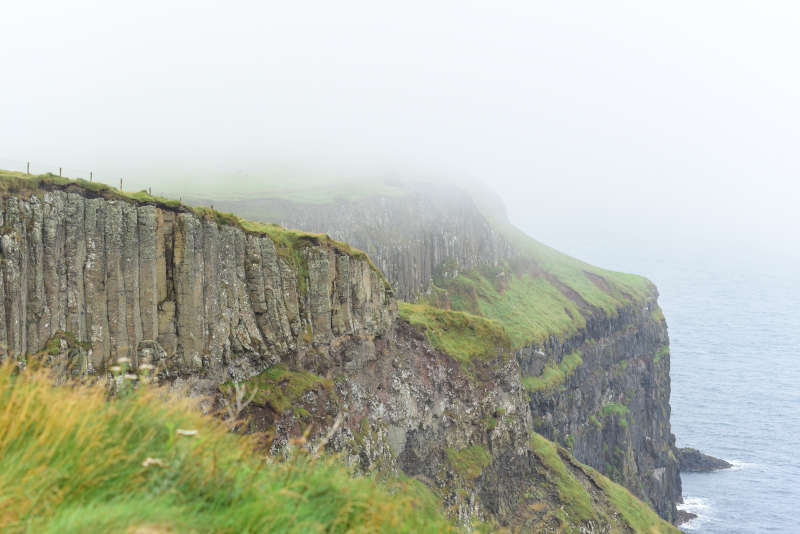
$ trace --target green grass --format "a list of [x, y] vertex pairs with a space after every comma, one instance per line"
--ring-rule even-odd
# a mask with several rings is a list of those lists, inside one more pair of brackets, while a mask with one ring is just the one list
[[[279, 363], [243, 383], [249, 395], [255, 391], [252, 402], [255, 406], [269, 407], [279, 415], [291, 409], [299, 417], [305, 417], [309, 415], [306, 410], [298, 406], [298, 402], [303, 395], [310, 391], [326, 392], [333, 397], [334, 385], [331, 379], [320, 377], [307, 371], [295, 371], [289, 370], [286, 364]], [[219, 387], [224, 394], [232, 394], [232, 386], [229, 382]]]
[[598, 412], [598, 414], [601, 418], [616, 417], [619, 424], [627, 429], [628, 426], [628, 416], [630, 412], [628, 407], [623, 404], [614, 402], [608, 402]]
[[[54, 386], [46, 373], [19, 372], [8, 363], [0, 367], [0, 531], [11, 533], [62, 534], [94, 532], [289, 533], [324, 532], [441, 532], [454, 530], [440, 511], [438, 499], [417, 482], [354, 476], [335, 459], [297, 453], [284, 462], [255, 453], [256, 438], [230, 434], [222, 422], [199, 413], [188, 399], [172, 398], [163, 390], [142, 391], [108, 402], [105, 389], [95, 386]], [[197, 430], [197, 436], [179, 436], [177, 429]]]
[[591, 495], [587, 491], [568, 469], [559, 455], [558, 446], [536, 433], [532, 431], [530, 443], [531, 448], [538, 458], [547, 469], [549, 482], [555, 486], [562, 504], [566, 509], [571, 519], [579, 521], [589, 521], [598, 519]]
[[585, 466], [581, 467], [604, 492], [609, 500], [636, 534], [681, 534], [678, 529], [662, 520], [653, 509], [643, 503], [622, 486], [613, 482], [590, 467]]
[[507, 355], [511, 347], [511, 342], [506, 332], [498, 322], [467, 313], [441, 309], [424, 304], [414, 304], [399, 302], [399, 314], [414, 326], [423, 330], [434, 347], [450, 355], [466, 365], [475, 360], [488, 360], [498, 356]]
[[541, 375], [537, 377], [529, 376], [524, 376], [522, 379], [523, 386], [530, 392], [546, 391], [551, 390], [565, 383], [566, 379], [580, 366], [583, 364], [580, 351], [576, 351], [563, 357], [561, 361], [557, 365], [553, 362], [549, 362], [545, 367]]
[[627, 532], [617, 523], [619, 514], [626, 524], [637, 534], [680, 534], [679, 530], [663, 520], [646, 504], [632, 495], [623, 487], [615, 483], [591, 468], [576, 461], [569, 452], [536, 433], [532, 433], [530, 443], [531, 449], [546, 469], [547, 482], [556, 490], [561, 505], [550, 512], [558, 518], [563, 532], [580, 532], [579, 524], [592, 521], [602, 523], [611, 523], [610, 532], [615, 533]]
[[[457, 310], [466, 311], [500, 321], [508, 331], [515, 348], [531, 344], [540, 344], [551, 335], [563, 339], [573, 335], [585, 327], [589, 317], [601, 312], [608, 317], [615, 318], [623, 307], [639, 304], [655, 297], [656, 291], [652, 283], [644, 277], [602, 269], [573, 258], [535, 240], [509, 223], [484, 213], [494, 228], [512, 244], [518, 255], [498, 268], [461, 273], [454, 279], [435, 277], [434, 282], [440, 288], [446, 290], [446, 295], [434, 294], [433, 304]], [[656, 310], [652, 319], [658, 319]]]
[[515, 247], [523, 257], [533, 261], [539, 269], [555, 282], [563, 284], [576, 293], [589, 305], [603, 310], [614, 317], [619, 306], [623, 304], [640, 301], [655, 296], [655, 288], [649, 280], [642, 276], [612, 271], [600, 268], [571, 257], [537, 241], [512, 225], [494, 221], [494, 225]]
[[653, 359], [654, 363], [658, 364], [662, 357], [663, 357], [669, 354], [669, 346], [670, 345], [666, 344], [659, 347], [659, 348]]
[[500, 282], [496, 280], [497, 273], [471, 272], [463, 273], [453, 279], [437, 279], [437, 286], [447, 291], [449, 307], [454, 310], [465, 311], [500, 321], [508, 332], [514, 347], [518, 348], [533, 343], [540, 343], [555, 332], [562, 336], [576, 333], [578, 329], [585, 326], [585, 321], [577, 305], [569, 299], [543, 277], [524, 273], [513, 276], [507, 281]]
[[491, 456], [485, 447], [478, 445], [474, 445], [461, 449], [447, 449], [446, 454], [451, 467], [463, 478], [468, 481], [473, 480], [481, 475], [483, 469], [489, 465], [491, 461]]

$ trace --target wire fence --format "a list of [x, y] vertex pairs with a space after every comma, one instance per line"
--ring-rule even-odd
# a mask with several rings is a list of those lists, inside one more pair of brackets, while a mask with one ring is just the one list
[[89, 169], [83, 169], [35, 160], [31, 161], [26, 161], [0, 157], [0, 169], [28, 173], [32, 175], [51, 173], [55, 175], [72, 178], [82, 178], [88, 180], [91, 178], [98, 179], [97, 174]]
[[125, 177], [116, 176], [112, 176], [107, 173], [102, 173], [98, 177], [98, 173], [93, 170], [89, 169], [74, 167], [66, 167], [62, 165], [35, 160], [29, 161], [20, 160], [4, 157], [0, 157], [0, 170], [13, 171], [25, 173], [31, 175], [51, 174], [67, 178], [101, 182], [118, 188], [122, 191], [126, 183]]

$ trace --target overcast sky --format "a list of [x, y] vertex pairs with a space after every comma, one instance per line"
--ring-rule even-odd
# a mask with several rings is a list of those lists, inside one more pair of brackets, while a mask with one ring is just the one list
[[436, 2], [264, 1], [260, 2], [158, 1], [28, 1], [4, 2], [0, 8], [0, 167], [17, 167], [30, 159], [38, 172], [58, 166], [83, 172], [89, 168], [109, 182], [124, 174], [134, 184], [153, 182], [153, 171], [169, 177], [181, 170], [205, 169], [225, 175], [245, 169], [251, 177], [266, 169], [298, 167], [344, 175], [380, 175], [391, 172], [478, 178], [490, 184], [506, 199], [513, 220], [535, 236], [556, 246], [575, 237], [600, 240], [693, 239], [699, 244], [714, 241], [736, 243], [755, 254], [763, 246], [800, 254], [800, 163], [798, 158], [800, 114], [800, 6], [796, 2], [678, 1]]

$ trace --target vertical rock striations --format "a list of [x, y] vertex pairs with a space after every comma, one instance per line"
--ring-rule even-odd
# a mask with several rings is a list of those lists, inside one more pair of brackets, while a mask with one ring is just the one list
[[91, 371], [103, 371], [114, 358], [131, 357], [135, 362], [144, 347], [164, 357], [163, 373], [195, 383], [205, 380], [216, 383], [252, 375], [292, 352], [299, 358], [324, 349], [343, 336], [378, 337], [389, 330], [397, 310], [387, 285], [363, 254], [352, 254], [324, 237], [301, 236], [293, 250], [281, 250], [268, 235], [258, 235], [189, 211], [132, 203], [121, 199], [89, 198], [86, 192], [51, 191], [1, 198], [2, 305], [0, 309], [0, 340], [6, 355], [23, 355], [39, 351], [60, 331], [90, 344], [88, 356]]

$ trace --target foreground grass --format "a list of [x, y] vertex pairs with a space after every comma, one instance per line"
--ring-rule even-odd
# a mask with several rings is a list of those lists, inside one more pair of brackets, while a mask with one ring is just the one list
[[[102, 388], [89, 386], [55, 386], [43, 373], [18, 372], [8, 364], [0, 366], [0, 531], [14, 533], [158, 532], [227, 533], [282, 532], [449, 532], [453, 527], [440, 513], [438, 500], [418, 482], [381, 482], [373, 478], [354, 477], [334, 459], [297, 454], [285, 462], [257, 456], [254, 439], [230, 434], [222, 422], [200, 414], [187, 399], [167, 398], [161, 390], [144, 391], [109, 402]], [[197, 430], [194, 436], [181, 435], [180, 430]]]

